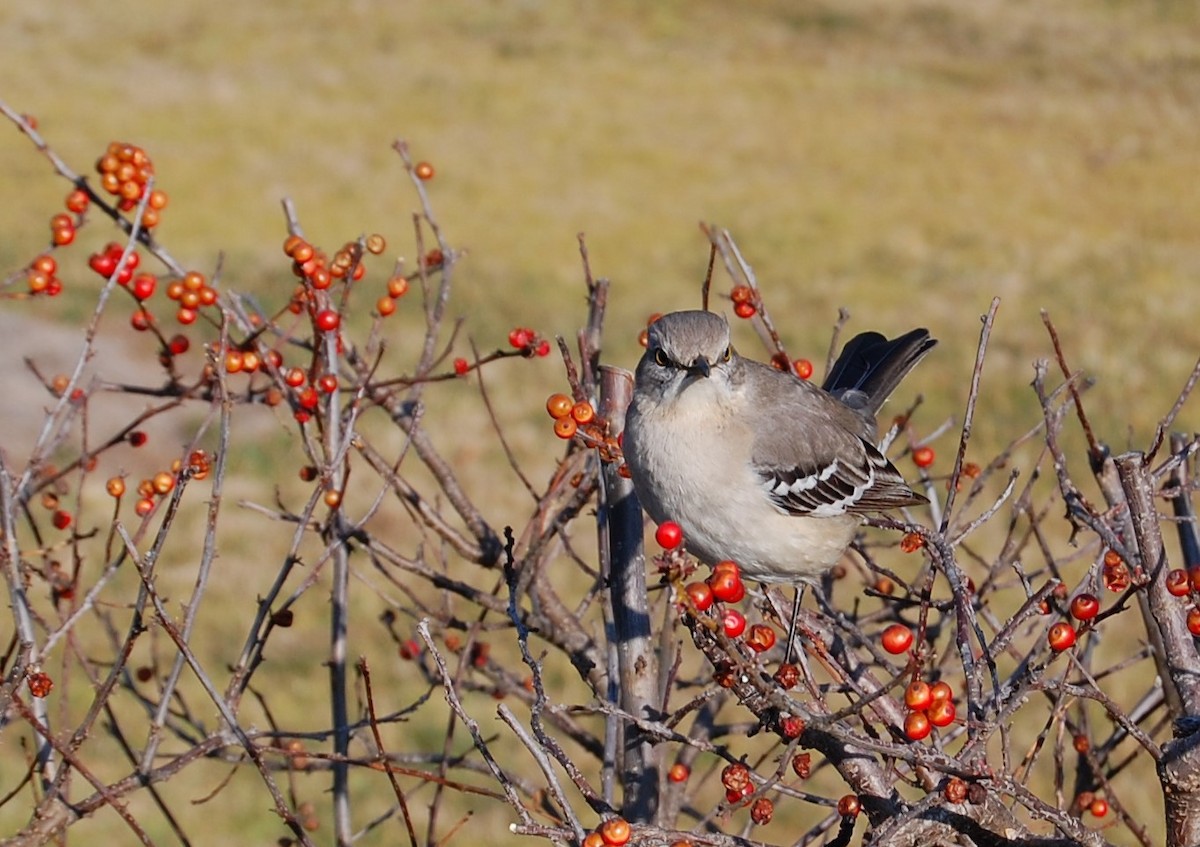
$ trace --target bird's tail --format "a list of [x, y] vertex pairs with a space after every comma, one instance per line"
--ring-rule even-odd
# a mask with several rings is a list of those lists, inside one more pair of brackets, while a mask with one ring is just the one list
[[868, 332], [857, 335], [847, 343], [827, 375], [822, 387], [866, 418], [873, 419], [879, 409], [907, 374], [937, 342], [925, 328], [918, 328], [890, 341], [878, 332]]

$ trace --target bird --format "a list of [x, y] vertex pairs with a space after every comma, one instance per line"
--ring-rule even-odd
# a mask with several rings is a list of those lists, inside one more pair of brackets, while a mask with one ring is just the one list
[[813, 585], [845, 555], [865, 515], [926, 502], [878, 448], [875, 416], [888, 395], [937, 342], [923, 327], [890, 340], [878, 332], [859, 333], [846, 344], [820, 387], [793, 374], [739, 355], [731, 344], [729, 322], [719, 314], [698, 310], [666, 313], [648, 327], [646, 350], [636, 368], [633, 396], [624, 422], [623, 453], [638, 500], [654, 522], [674, 521], [682, 528], [685, 549], [707, 565], [731, 559], [745, 576], [761, 583]]

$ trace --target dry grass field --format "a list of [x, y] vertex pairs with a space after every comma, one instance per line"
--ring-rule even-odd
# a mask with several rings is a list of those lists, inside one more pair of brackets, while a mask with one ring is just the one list
[[[1054, 316], [1074, 365], [1097, 377], [1088, 403], [1098, 429], [1118, 446], [1146, 441], [1200, 354], [1200, 10], [1191, 3], [1065, 0], [1059, 3], [851, 0], [847, 2], [469, 2], [465, 0], [154, 3], [138, 0], [85, 4], [49, 0], [0, 8], [0, 100], [38, 119], [43, 134], [64, 159], [85, 172], [112, 138], [147, 148], [172, 202], [157, 235], [185, 264], [211, 270], [223, 255], [225, 284], [280, 303], [291, 289], [279, 199], [292, 197], [309, 237], [331, 245], [377, 230], [395, 244], [410, 243], [415, 199], [391, 143], [401, 137], [438, 171], [428, 190], [451, 243], [467, 250], [451, 309], [482, 349], [494, 349], [516, 323], [571, 336], [582, 319], [583, 288], [576, 234], [585, 232], [594, 272], [613, 280], [607, 342], [611, 362], [633, 366], [638, 332], [649, 312], [696, 306], [709, 251], [698, 221], [728, 227], [753, 266], [793, 354], [822, 359], [839, 306], [851, 309], [853, 329], [928, 326], [944, 343], [913, 379], [934, 421], [961, 412], [983, 311], [1002, 297], [977, 434], [985, 454], [1037, 420], [1030, 362], [1051, 352], [1038, 310]], [[6, 124], [0, 130], [0, 275], [17, 271], [46, 244], [46, 223], [68, 189], [22, 135]], [[15, 432], [43, 408], [19, 356], [70, 342], [70, 334], [40, 332], [35, 318], [73, 327], [92, 303], [92, 276], [81, 263], [62, 299], [52, 303], [0, 301], [7, 331], [2, 419]], [[514, 444], [537, 480], [558, 457], [540, 406], [563, 383], [560, 364], [542, 360], [495, 372], [491, 389]], [[257, 794], [230, 806], [248, 772], [223, 794], [220, 814], [189, 802], [211, 791], [226, 773], [214, 766], [204, 783], [171, 786], [178, 813], [210, 843], [271, 844], [281, 831]], [[499, 524], [521, 521], [529, 504], [483, 494], [505, 463], [497, 451], [449, 426], [441, 438]], [[296, 715], [321, 707], [327, 688], [315, 646], [298, 641], [272, 660], [291, 675]], [[248, 475], [231, 481], [232, 497], [268, 498], [287, 446], [257, 447], [246, 437]], [[503, 809], [482, 806], [458, 840], [502, 843]], [[88, 829], [97, 843], [124, 844], [129, 832], [110, 814]], [[209, 613], [214, 663], [242, 635]], [[257, 539], [227, 538], [221, 559], [243, 563], [258, 554]], [[446, 413], [459, 422], [479, 413], [471, 388], [463, 386]], [[0, 838], [25, 822], [11, 804], [0, 812]], [[23, 761], [23, 751], [0, 748], [0, 775]], [[395, 843], [398, 831], [384, 827], [363, 837], [363, 844]], [[355, 645], [384, 664], [392, 645]], [[1178, 427], [1200, 430], [1193, 403]], [[437, 738], [442, 726], [414, 726], [411, 731]]]

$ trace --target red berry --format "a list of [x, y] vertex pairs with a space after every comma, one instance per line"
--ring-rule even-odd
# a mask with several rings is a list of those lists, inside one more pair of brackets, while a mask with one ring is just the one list
[[1090, 803], [1089, 810], [1094, 817], [1103, 817], [1107, 815], [1109, 808], [1107, 801], [1102, 798], [1096, 798]]
[[176, 334], [168, 341], [168, 349], [172, 355], [180, 355], [186, 352], [190, 346], [190, 342], [186, 335]]
[[811, 361], [802, 358], [796, 360], [793, 364], [793, 369], [796, 375], [800, 378], [806, 380], [812, 376], [814, 369]]
[[[1060, 622], [1052, 626], [1048, 634], [1048, 641], [1052, 649], [1056, 652], [1061, 652], [1073, 646], [1076, 640], [1076, 634], [1074, 628], [1069, 624], [1065, 622]], [[1200, 625], [1200, 615], [1198, 615], [1198, 625]]]
[[325, 393], [330, 394], [337, 390], [338, 384], [338, 380], [335, 374], [326, 373], [319, 377], [317, 381], [317, 386]]
[[138, 308], [132, 315], [130, 321], [132, 328], [137, 331], [147, 331], [153, 324], [153, 319], [151, 314], [143, 308]]
[[537, 346], [534, 353], [539, 357], [545, 357], [549, 355], [551, 351], [551, 346], [548, 340], [542, 340]]
[[930, 695], [933, 702], [938, 702], [944, 700], [950, 700], [953, 696], [953, 690], [949, 683], [943, 681], [939, 681], [931, 686]]
[[1070, 611], [1073, 617], [1082, 621], [1090, 620], [1096, 617], [1100, 609], [1100, 604], [1099, 600], [1095, 595], [1088, 593], [1081, 593], [1072, 600], [1070, 606]]
[[881, 643], [885, 650], [892, 654], [901, 654], [909, 649], [913, 641], [912, 631], [906, 626], [897, 623], [891, 625], [885, 629], [881, 636]]
[[1178, 568], [1169, 571], [1166, 575], [1166, 585], [1168, 592], [1174, 596], [1184, 596], [1188, 595], [1191, 589], [1191, 583], [1188, 573], [1184, 569]]
[[685, 763], [677, 762], [670, 767], [668, 774], [668, 778], [671, 782], [680, 783], [686, 781], [690, 775], [690, 769]]
[[467, 374], [470, 369], [470, 364], [465, 358], [455, 358], [453, 365], [455, 373], [460, 376]]
[[130, 290], [134, 297], [140, 301], [144, 301], [154, 294], [156, 286], [156, 278], [150, 274], [140, 274], [134, 277], [130, 286]]
[[521, 349], [529, 344], [533, 336], [532, 330], [526, 328], [516, 327], [509, 332], [508, 339], [510, 346], [517, 349]]
[[89, 267], [98, 274], [106, 279], [111, 276], [116, 269], [117, 259], [106, 253], [94, 253], [89, 258]]
[[715, 598], [727, 603], [738, 603], [745, 597], [745, 588], [736, 565], [731, 562], [732, 568], [717, 568], [707, 581]]
[[909, 713], [905, 718], [903, 727], [905, 736], [911, 740], [915, 741], [919, 741], [925, 738], [930, 734], [932, 727], [931, 723], [925, 712], [921, 711], [915, 711]]
[[922, 711], [928, 708], [933, 701], [931, 685], [921, 680], [915, 680], [907, 686], [905, 693], [905, 704], [912, 711]]
[[1200, 636], [1200, 609], [1194, 607], [1189, 610], [1187, 617], [1187, 626], [1190, 632], [1195, 636]]
[[28, 674], [27, 678], [27, 682], [30, 693], [33, 697], [41, 699], [48, 696], [53, 687], [53, 681], [48, 675], [40, 671], [36, 671]]
[[773, 629], [768, 625], [759, 623], [751, 626], [746, 638], [747, 643], [755, 652], [760, 653], [770, 650], [776, 644], [776, 635]]
[[711, 607], [714, 601], [714, 595], [707, 583], [699, 582], [694, 582], [685, 586], [685, 591], [694, 606], [697, 610], [702, 612]]
[[683, 537], [683, 533], [681, 527], [673, 521], [665, 521], [657, 527], [655, 535], [656, 542], [664, 549], [668, 550], [672, 550], [676, 548], [682, 543]]
[[734, 309], [735, 315], [740, 318], [747, 319], [753, 317], [756, 312], [756, 309], [753, 303], [747, 301], [736, 303]]
[[58, 510], [53, 513], [52, 521], [53, 525], [59, 530], [63, 530], [69, 527], [72, 521], [72, 516], [70, 512], [63, 510]]
[[921, 446], [914, 449], [912, 453], [913, 462], [920, 468], [927, 468], [932, 465], [935, 460], [935, 453], [932, 447], [926, 446]]
[[732, 638], [736, 638], [742, 634], [746, 627], [746, 619], [740, 612], [735, 609], [726, 609], [722, 618], [722, 623], [723, 629], [726, 635]]
[[325, 309], [318, 312], [315, 317], [315, 324], [318, 330], [325, 332], [330, 332], [336, 330], [340, 324], [340, 317], [338, 313], [331, 309]]
[[789, 715], [781, 718], [779, 724], [780, 733], [787, 739], [793, 739], [799, 737], [805, 728], [805, 722], [798, 717]]
[[310, 385], [301, 390], [297, 397], [297, 402], [300, 407], [305, 410], [311, 410], [316, 408], [319, 404], [319, 396], [315, 388]]
[[773, 803], [769, 797], [759, 797], [753, 803], [751, 809], [751, 819], [757, 825], [766, 825], [772, 820], [774, 811]]
[[929, 721], [933, 726], [942, 727], [947, 726], [954, 721], [956, 714], [956, 709], [952, 699], [943, 699], [933, 702], [925, 713]]
[[839, 799], [837, 806], [837, 810], [839, 814], [845, 817], [850, 817], [857, 816], [861, 809], [861, 803], [856, 795], [852, 794], [848, 794]]

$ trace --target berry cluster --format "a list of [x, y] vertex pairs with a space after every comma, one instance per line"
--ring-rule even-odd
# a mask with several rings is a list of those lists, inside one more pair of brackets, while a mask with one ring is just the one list
[[[109, 144], [107, 150], [96, 162], [96, 169], [100, 176], [101, 188], [117, 198], [117, 205], [120, 210], [126, 212], [133, 210], [144, 196], [154, 173], [153, 164], [144, 150], [136, 145], [114, 141]], [[153, 229], [159, 222], [161, 212], [169, 202], [166, 192], [152, 188], [141, 224], [148, 229]]]
[[511, 347], [519, 351], [526, 357], [538, 356], [545, 357], [549, 355], [551, 348], [549, 341], [542, 338], [532, 329], [524, 327], [515, 327], [509, 333], [508, 340]]
[[903, 725], [904, 734], [911, 740], [920, 741], [930, 734], [932, 727], [946, 727], [955, 720], [956, 710], [953, 700], [953, 689], [946, 681], [940, 681], [932, 685], [920, 679], [914, 679], [906, 688], [904, 696], [905, 704], [909, 711]]
[[[561, 439], [571, 439], [576, 435], [580, 427], [590, 427], [596, 420], [595, 410], [587, 400], [575, 401], [567, 394], [555, 393], [547, 399], [546, 410], [554, 421], [554, 432]], [[595, 437], [603, 437], [598, 427], [593, 427], [597, 431], [591, 434]]]
[[734, 313], [738, 318], [748, 319], [754, 316], [758, 310], [758, 294], [756, 290], [747, 285], [737, 285], [730, 291], [730, 298], [734, 305]]
[[[1169, 570], [1165, 576], [1167, 591], [1172, 595], [1178, 597], [1190, 597], [1194, 594], [1200, 594], [1200, 566], [1194, 566], [1188, 570], [1177, 569]], [[1193, 602], [1188, 607], [1186, 619], [1188, 630], [1193, 636], [1200, 637], [1200, 606]]]
[[27, 274], [27, 283], [30, 294], [44, 294], [48, 296], [56, 296], [62, 292], [62, 282], [56, 274], [58, 269], [57, 262], [49, 253], [37, 256], [30, 265]]
[[[134, 509], [136, 515], [143, 518], [149, 516], [155, 509], [158, 502], [173, 491], [185, 469], [184, 463], [177, 458], [172, 464], [169, 471], [160, 471], [151, 477], [140, 480], [136, 489], [138, 496]], [[211, 473], [211, 459], [204, 450], [198, 449], [191, 452], [187, 459], [186, 469], [190, 479], [203, 480]], [[120, 476], [115, 476], [108, 479], [106, 486], [107, 493], [119, 502], [126, 493], [127, 487], [124, 478]], [[131, 433], [129, 441], [135, 447], [145, 443], [145, 436], [140, 433]]]

